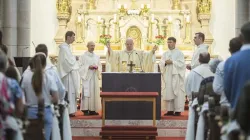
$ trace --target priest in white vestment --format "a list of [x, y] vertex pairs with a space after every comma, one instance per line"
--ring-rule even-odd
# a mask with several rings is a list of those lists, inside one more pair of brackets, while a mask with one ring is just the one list
[[[180, 113], [184, 111], [184, 97], [185, 93], [184, 88], [185, 70], [186, 70], [185, 66], [185, 62], [184, 55], [180, 50], [175, 47], [176, 43], [176, 39], [174, 37], [170, 37], [169, 39], [168, 37], [168, 45], [169, 51], [166, 51], [162, 56], [160, 63], [161, 72], [163, 75], [163, 84], [162, 88], [163, 102], [164, 107], [167, 107], [167, 111], [168, 111], [165, 115], [172, 115], [179, 116], [182, 114]], [[165, 110], [164, 108], [162, 109]]]
[[193, 54], [191, 62], [191, 64], [189, 64], [185, 67], [189, 70], [191, 70], [195, 68], [200, 65], [199, 59], [199, 55], [204, 52], [208, 52], [208, 46], [204, 44], [205, 36], [203, 33], [199, 32], [197, 33], [196, 33], [194, 38], [194, 42], [197, 47]]
[[136, 50], [134, 48], [134, 44], [133, 39], [129, 38], [128, 38], [125, 43], [126, 47], [125, 50], [117, 51], [113, 51], [111, 48], [109, 42], [107, 45], [108, 51], [106, 57], [106, 71], [111, 72], [128, 72], [129, 70], [129, 66], [127, 65], [131, 63], [131, 62], [136, 66], [133, 66], [139, 68], [144, 72], [152, 72], [154, 71], [155, 57], [155, 51], [157, 50], [157, 46], [154, 46], [152, 50], [148, 52]]
[[197, 105], [198, 103], [198, 101], [196, 97], [192, 102], [192, 92], [198, 92], [200, 87], [201, 81], [205, 78], [209, 77], [214, 76], [214, 74], [211, 70], [209, 64], [208, 64], [210, 60], [210, 54], [206, 52], [204, 52], [199, 55], [199, 59], [200, 65], [195, 68], [196, 69], [191, 70], [191, 71], [187, 77], [185, 84], [185, 90], [190, 102], [189, 105], [189, 115], [187, 129], [186, 136], [186, 140], [193, 140], [195, 139], [194, 130], [194, 121], [195, 110], [194, 112], [193, 106]]
[[82, 93], [81, 104], [80, 108], [84, 115], [99, 115], [98, 112], [99, 111], [101, 110], [101, 105], [100, 90], [99, 81], [101, 77], [102, 67], [100, 60], [100, 57], [94, 53], [95, 43], [91, 41], [87, 44], [88, 51], [87, 51], [79, 58], [80, 68], [80, 74], [82, 82], [83, 87], [82, 88]]
[[65, 89], [68, 93], [69, 107], [69, 113], [71, 117], [75, 116], [75, 111], [76, 113], [77, 109], [76, 99], [79, 93], [80, 83], [79, 69], [79, 65], [77, 61], [78, 58], [73, 55], [70, 48], [70, 44], [72, 44], [75, 40], [75, 36], [74, 32], [70, 31], [68, 31], [65, 36], [65, 40], [67, 40], [59, 46], [60, 49], [58, 57], [58, 71], [63, 83], [65, 87]]

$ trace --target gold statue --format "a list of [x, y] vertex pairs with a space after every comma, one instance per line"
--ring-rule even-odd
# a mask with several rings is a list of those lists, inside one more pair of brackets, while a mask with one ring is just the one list
[[86, 6], [88, 10], [92, 10], [96, 9], [96, 4], [97, 0], [84, 0], [87, 2], [87, 6]]
[[71, 0], [57, 0], [57, 4], [56, 5], [58, 13], [59, 14], [66, 14], [70, 15], [71, 13]]
[[181, 9], [180, 6], [181, 8], [180, 4], [180, 0], [172, 0], [173, 5], [172, 8], [174, 10], [180, 10]]
[[211, 3], [212, 5], [211, 0], [198, 0], [197, 5], [199, 15], [200, 14], [210, 14], [211, 8]]
[[82, 6], [81, 4], [79, 9], [77, 9], [76, 25], [76, 42], [78, 43], [82, 43], [84, 40], [84, 32], [85, 24], [84, 17], [83, 4]]

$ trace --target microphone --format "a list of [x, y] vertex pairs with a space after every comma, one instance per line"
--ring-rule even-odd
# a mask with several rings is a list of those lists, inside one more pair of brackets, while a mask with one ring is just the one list
[[32, 40], [33, 47], [36, 48], [34, 42]]
[[139, 55], [136, 51], [136, 53], [138, 56], [140, 62], [141, 72], [145, 72], [144, 71], [142, 67], [141, 60]]
[[24, 51], [25, 49], [29, 48], [29, 46], [22, 49], [22, 56], [23, 58]]

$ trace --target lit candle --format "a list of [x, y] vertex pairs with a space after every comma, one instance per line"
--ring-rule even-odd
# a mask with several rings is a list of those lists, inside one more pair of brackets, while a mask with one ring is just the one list
[[190, 17], [189, 14], [186, 18], [186, 22], [190, 22]]
[[141, 5], [141, 9], [143, 9], [144, 5], [142, 3]]
[[114, 20], [116, 23], [116, 16], [118, 15], [114, 14]]
[[147, 8], [150, 8], [150, 4], [147, 4]]
[[102, 17], [98, 16], [98, 22], [101, 22], [101, 18]]
[[168, 16], [169, 23], [170, 22], [172, 21], [172, 17], [170, 16]]
[[154, 14], [151, 14], [151, 21], [154, 22]]
[[83, 21], [81, 20], [81, 16], [78, 16], [78, 22], [79, 22]]

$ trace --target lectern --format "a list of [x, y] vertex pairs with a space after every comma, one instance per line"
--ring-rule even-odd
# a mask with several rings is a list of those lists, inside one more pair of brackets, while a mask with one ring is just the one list
[[24, 72], [27, 68], [29, 65], [29, 61], [31, 57], [14, 57], [15, 63], [17, 68], [18, 67], [22, 67], [22, 71]]
[[[108, 73], [104, 72], [103, 74], [102, 72], [102, 92], [157, 92], [158, 94], [156, 98], [156, 119], [159, 120], [161, 116], [161, 74], [159, 73]], [[110, 102], [106, 102], [106, 110], [105, 119], [108, 120], [152, 120], [153, 118], [152, 119], [153, 106], [151, 102], [139, 101], [114, 101]]]

